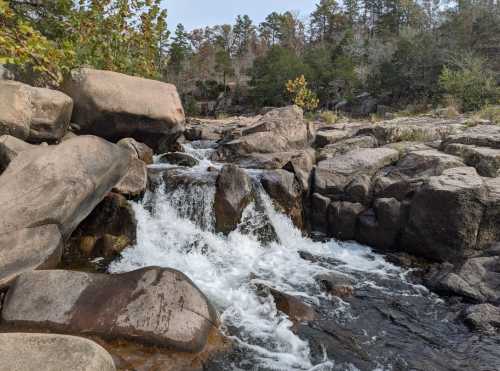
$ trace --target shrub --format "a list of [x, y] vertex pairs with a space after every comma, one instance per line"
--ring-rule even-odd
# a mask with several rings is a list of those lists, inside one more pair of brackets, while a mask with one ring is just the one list
[[439, 82], [440, 86], [448, 97], [460, 104], [462, 110], [466, 112], [469, 111], [480, 110], [483, 106], [497, 102], [500, 95], [493, 72], [488, 69], [482, 59], [470, 56], [467, 56], [460, 61], [455, 61], [453, 67], [444, 67], [440, 76]]
[[306, 111], [312, 111], [316, 109], [319, 104], [319, 100], [316, 94], [311, 90], [307, 86], [307, 82], [304, 75], [301, 75], [293, 80], [289, 80], [286, 85], [286, 90], [290, 95], [294, 104], [300, 107]]
[[479, 113], [479, 117], [486, 120], [490, 121], [494, 124], [500, 125], [500, 105], [496, 105], [494, 106], [490, 105], [486, 105]]
[[324, 111], [319, 114], [319, 119], [329, 125], [334, 124], [339, 120], [339, 116], [334, 112], [330, 111]]

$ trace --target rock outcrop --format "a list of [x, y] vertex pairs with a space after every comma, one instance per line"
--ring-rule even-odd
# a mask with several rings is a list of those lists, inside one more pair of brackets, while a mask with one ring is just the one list
[[116, 369], [111, 355], [99, 345], [87, 339], [71, 336], [52, 334], [14, 333], [2, 333], [0, 336], [0, 358], [2, 362], [0, 366], [0, 370], [19, 371], [35, 370], [44, 371], [65, 371], [69, 370], [80, 371], [115, 371]]
[[64, 84], [63, 90], [74, 99], [74, 107], [72, 119], [79, 127], [79, 132], [83, 134], [94, 134], [112, 141], [116, 141], [124, 138], [131, 137], [156, 149], [162, 143], [172, 143], [184, 132], [184, 123], [185, 117], [181, 102], [175, 86], [163, 82], [134, 77], [114, 72], [83, 68], [72, 71], [71, 76]]
[[6, 324], [77, 334], [93, 334], [108, 339], [123, 339], [170, 348], [175, 350], [193, 352], [200, 351], [205, 345], [210, 332], [217, 326], [217, 314], [201, 291], [183, 274], [175, 270], [152, 267], [117, 275], [96, 274], [58, 270], [38, 271], [24, 274], [18, 277], [6, 296], [1, 320]]
[[39, 143], [44, 141], [53, 142], [60, 140], [65, 134], [68, 129], [73, 107], [73, 102], [71, 98], [61, 92], [49, 89], [41, 88], [37, 88], [18, 82], [7, 80], [0, 80], [0, 101], [2, 104], [0, 107], [0, 134], [8, 134], [30, 142]]
[[237, 161], [253, 154], [269, 154], [289, 151], [304, 148], [312, 141], [313, 137], [311, 129], [303, 118], [303, 113], [301, 109], [295, 106], [288, 107], [272, 110], [263, 116], [253, 125], [242, 130], [240, 137], [231, 139], [222, 144], [217, 150], [213, 158], [217, 160]]
[[4, 171], [13, 159], [22, 152], [31, 149], [36, 147], [13, 136], [7, 135], [2, 135], [0, 138], [0, 174]]

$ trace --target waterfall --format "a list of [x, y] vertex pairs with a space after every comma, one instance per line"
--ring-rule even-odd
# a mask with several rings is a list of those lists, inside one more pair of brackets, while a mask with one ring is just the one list
[[[329, 271], [333, 268], [303, 259], [300, 254], [304, 252], [332, 259], [339, 262], [335, 269], [345, 273], [360, 272], [364, 274], [394, 277], [401, 275], [401, 270], [387, 262], [368, 248], [354, 243], [316, 242], [303, 236], [293, 225], [288, 217], [276, 211], [269, 196], [259, 186], [257, 201], [248, 206], [244, 213], [240, 226], [227, 236], [215, 233], [212, 208], [216, 186], [199, 183], [188, 187], [170, 188], [166, 186], [157, 187], [155, 191], [147, 194], [143, 201], [133, 204], [138, 224], [137, 245], [123, 252], [121, 260], [114, 262], [110, 267], [110, 272], [122, 272], [153, 265], [178, 269], [191, 278], [209, 298], [219, 311], [224, 330], [244, 352], [247, 362], [262, 370], [334, 370], [334, 360], [313, 364], [308, 343], [292, 332], [292, 323], [288, 317], [277, 310], [272, 298], [258, 295], [253, 284], [256, 280], [283, 292], [297, 296], [314, 306], [324, 296], [315, 280], [316, 275]], [[191, 146], [187, 150], [201, 160], [198, 166], [184, 171], [195, 177], [209, 176], [207, 168], [214, 165], [208, 159], [210, 149], [197, 149]], [[261, 242], [260, 234], [266, 226], [274, 230], [275, 239], [265, 244]], [[337, 311], [339, 316], [347, 310], [344, 302], [338, 300]]]

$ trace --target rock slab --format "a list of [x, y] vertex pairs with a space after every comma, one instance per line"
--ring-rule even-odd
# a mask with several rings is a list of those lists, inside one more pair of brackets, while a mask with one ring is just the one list
[[9, 325], [23, 325], [29, 327], [74, 334], [92, 334], [108, 339], [118, 338], [170, 348], [181, 351], [198, 352], [205, 346], [209, 333], [217, 324], [216, 312], [201, 291], [183, 273], [170, 269], [153, 267], [122, 274], [110, 275], [58, 270], [32, 272], [20, 275], [7, 294], [2, 313], [2, 320]]
[[11, 333], [0, 334], [0, 371], [29, 371], [33, 370], [44, 371], [115, 371], [116, 369], [111, 355], [104, 350], [101, 346], [87, 339], [71, 336], [51, 334]]

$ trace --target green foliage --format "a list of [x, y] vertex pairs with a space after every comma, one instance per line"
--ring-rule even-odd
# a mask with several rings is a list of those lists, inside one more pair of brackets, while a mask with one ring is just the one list
[[287, 94], [283, 88], [287, 81], [294, 79], [298, 76], [303, 75], [307, 76], [308, 69], [301, 59], [292, 50], [278, 46], [274, 46], [266, 55], [255, 60], [251, 73], [252, 78], [250, 82], [252, 99], [255, 105], [260, 106], [282, 106], [287, 104]]
[[319, 104], [319, 100], [314, 92], [313, 92], [306, 86], [308, 85], [304, 75], [301, 75], [293, 80], [289, 80], [286, 84], [286, 91], [291, 97], [293, 104], [294, 104], [306, 111], [313, 111], [317, 108]]
[[466, 112], [469, 111], [479, 110], [486, 105], [491, 104], [495, 104], [499, 102], [500, 92], [493, 74], [485, 65], [485, 60], [468, 55], [460, 59], [456, 59], [450, 67], [444, 67], [439, 79], [439, 84], [445, 94], [451, 97], [460, 104], [461, 109]]
[[38, 31], [31, 26], [29, 22], [24, 19], [14, 12], [7, 1], [0, 0], [0, 64], [11, 64], [18, 65], [25, 70], [29, 68], [42, 75], [45, 80], [50, 84], [57, 84], [61, 81], [63, 72], [70, 66], [74, 55], [73, 51], [65, 45], [61, 49], [53, 42], [49, 40]]
[[15, 64], [25, 69], [29, 68], [46, 76], [51, 84], [59, 83], [64, 72], [74, 67], [88, 65], [96, 68], [110, 70], [152, 78], [160, 78], [164, 69], [166, 45], [169, 35], [166, 23], [166, 11], [161, 8], [161, 0], [80, 0], [76, 2], [69, 0], [57, 0], [34, 6], [27, 2], [20, 2], [14, 7], [4, 0], [0, 0], [0, 62]]

